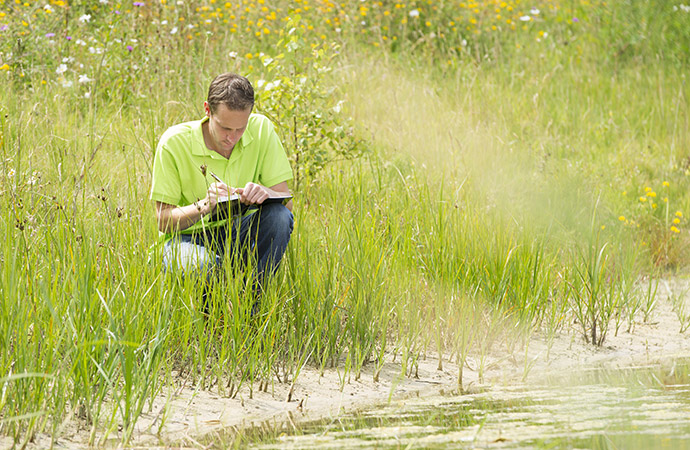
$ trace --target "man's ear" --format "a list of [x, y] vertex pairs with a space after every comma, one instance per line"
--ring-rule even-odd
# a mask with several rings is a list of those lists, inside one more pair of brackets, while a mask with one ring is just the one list
[[206, 116], [210, 118], [210, 116], [211, 114], [209, 105], [207, 101], [204, 101], [204, 108]]

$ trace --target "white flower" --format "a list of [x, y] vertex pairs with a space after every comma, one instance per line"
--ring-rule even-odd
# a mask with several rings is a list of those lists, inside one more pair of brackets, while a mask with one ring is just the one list
[[84, 97], [88, 99], [89, 97], [90, 99], [91, 94], [91, 93], [92, 92], [88, 91], [84, 93]]
[[417, 17], [421, 14], [420, 13], [418, 9], [412, 9], [414, 10], [410, 10], [408, 14], [410, 18], [411, 17]]
[[78, 80], [79, 83], [87, 83], [93, 81], [93, 80], [88, 77], [88, 76], [84, 74], [80, 74]]
[[62, 86], [66, 88], [68, 88], [72, 87], [73, 83], [72, 81], [66, 81], [66, 80], [62, 82]]
[[256, 84], [256, 87], [259, 89], [263, 87], [266, 82], [262, 79], [259, 79]]
[[78, 20], [83, 23], [86, 23], [90, 21], [91, 17], [91, 15], [89, 14], [85, 14], [81, 16], [80, 16]]
[[539, 15], [540, 11], [540, 10], [536, 8], [532, 8], [530, 11], [531, 14], [534, 15]]
[[467, 45], [467, 40], [465, 39], [463, 39], [461, 43], [462, 47], [466, 47]]
[[85, 46], [86, 44], [86, 42], [81, 39], [77, 39], [75, 42], [75, 44], [82, 45], [80, 46]]
[[72, 57], [64, 57], [62, 60], [63, 63], [70, 63], [74, 62], [74, 58]]
[[265, 90], [267, 91], [272, 90], [272, 89], [277, 87], [281, 84], [281, 80], [275, 80], [277, 81], [267, 83], [265, 86]]
[[60, 75], [66, 72], [68, 69], [66, 64], [60, 64], [56, 70], [56, 72], [59, 76]]
[[229, 52], [228, 56], [232, 59], [236, 59], [238, 57], [238, 53], [236, 51], [233, 51]]
[[167, 25], [168, 23], [168, 21], [167, 20], [163, 20], [162, 22], [161, 20], [161, 25]]
[[527, 22], [531, 20], [531, 17], [527, 15], [523, 16], [521, 16], [519, 20], [525, 22]]
[[336, 33], [341, 33], [342, 29], [341, 31], [341, 28], [337, 28], [335, 29]]
[[184, 2], [180, 0], [178, 2], [177, 0], [177, 5], [179, 6], [183, 6], [184, 4]]
[[173, 27], [170, 32], [171, 35], [173, 35], [177, 33], [178, 31], [178, 27]]
[[108, 0], [99, 0], [99, 3], [103, 4], [107, 4], [109, 3]]
[[48, 4], [43, 7], [43, 8], [46, 12], [47, 11], [53, 12], [53, 9], [51, 5]]

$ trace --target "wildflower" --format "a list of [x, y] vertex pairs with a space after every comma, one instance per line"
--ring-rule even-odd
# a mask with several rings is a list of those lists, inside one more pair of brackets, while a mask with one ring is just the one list
[[539, 15], [540, 11], [540, 10], [536, 8], [532, 8], [530, 11], [531, 14], [534, 15]]
[[0, 70], [2, 70], [6, 71], [10, 70], [10, 66], [6, 63], [1, 66], [0, 65]]
[[232, 59], [236, 59], [238, 57], [238, 53], [236, 51], [233, 51], [229, 52], [228, 56]]
[[133, 47], [131, 45], [127, 45], [126, 49], [130, 52], [134, 51], [133, 50]]
[[88, 77], [88, 76], [84, 74], [80, 74], [78, 80], [79, 83], [87, 83], [93, 81], [93, 80]]
[[640, 198], [639, 196], [639, 201], [642, 202], [646, 202], [647, 200], [647, 198], [643, 196], [641, 196]]
[[4, 25], [0, 26], [0, 31], [5, 31], [10, 27], [7, 25]]
[[673, 226], [672, 227], [671, 225], [670, 230], [675, 233], [680, 233], [680, 231], [677, 227]]
[[684, 217], [683, 216], [683, 213], [680, 211], [676, 211], [675, 215], [680, 218]]
[[664, 181], [662, 184], [662, 186], [667, 187], [671, 186], [669, 185], [671, 184], [667, 181]]
[[82, 23], [87, 23], [90, 21], [91, 17], [91, 15], [89, 14], [85, 14], [81, 16], [80, 16], [78, 20]]
[[109, 3], [108, 0], [99, 0], [99, 3], [103, 4], [107, 4]]
[[177, 33], [178, 31], [178, 27], [173, 27], [170, 32], [171, 35], [173, 35]]
[[527, 22], [531, 20], [531, 17], [528, 15], [523, 15], [525, 16], [521, 16], [519, 20], [525, 22]]
[[656, 198], [656, 193], [652, 191], [651, 192], [647, 192], [646, 195], [646, 196], [654, 198], [655, 196]]
[[580, 20], [576, 17], [573, 17], [572, 21], [575, 23], [578, 23], [579, 21]]
[[59, 76], [68, 70], [67, 65], [63, 63], [64, 64], [60, 64], [56, 70], [56, 72]]
[[618, 217], [618, 220], [622, 222], [625, 222], [626, 219], [625, 216], [622, 215]]
[[45, 36], [46, 38], [50, 38], [55, 37], [55, 33], [51, 33], [53, 32], [50, 33], [46, 33]]
[[133, 2], [133, 6], [143, 6], [146, 4], [143, 2]]
[[73, 37], [69, 36], [64, 37], [66, 38], [66, 40], [70, 41], [73, 39], [71, 38]]
[[652, 190], [652, 188], [650, 187], [645, 187], [644, 190], [646, 192], [651, 192]]
[[62, 86], [66, 88], [68, 88], [72, 87], [73, 83], [74, 82], [70, 81], [63, 80], [62, 82]]
[[89, 97], [90, 99], [91, 94], [91, 93], [92, 92], [88, 91], [86, 93], [85, 91], [84, 97], [88, 99]]
[[421, 14], [420, 13], [418, 9], [412, 9], [414, 10], [410, 10], [408, 14], [410, 18], [411, 17], [417, 17]]
[[680, 219], [676, 217], [676, 218], [673, 219], [672, 223], [675, 224], [680, 224], [681, 220]]
[[663, 202], [668, 203], [668, 197], [664, 197], [663, 200]]

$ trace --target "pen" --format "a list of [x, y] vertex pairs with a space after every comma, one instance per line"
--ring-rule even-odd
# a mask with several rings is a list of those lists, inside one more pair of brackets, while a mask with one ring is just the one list
[[225, 184], [215, 173], [211, 172], [210, 171], [210, 175], [217, 181], [221, 183], [224, 183]]

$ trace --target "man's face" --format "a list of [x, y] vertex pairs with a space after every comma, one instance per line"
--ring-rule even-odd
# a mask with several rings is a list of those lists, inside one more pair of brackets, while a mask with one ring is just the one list
[[223, 153], [231, 151], [240, 139], [246, 129], [251, 112], [251, 108], [244, 111], [238, 111], [230, 110], [224, 104], [219, 105], [214, 113], [211, 112], [207, 102], [205, 102], [204, 106], [206, 114], [209, 119], [209, 132], [211, 139], [211, 143], [216, 151]]

